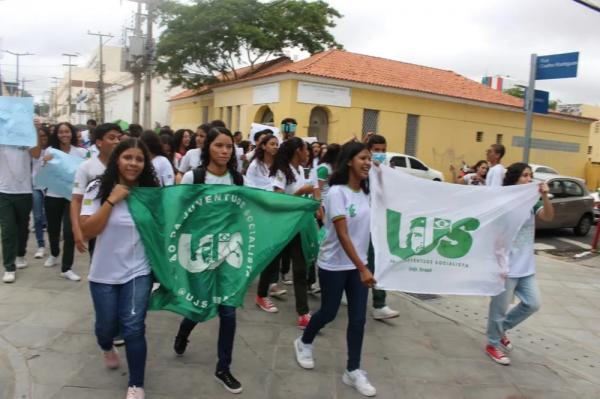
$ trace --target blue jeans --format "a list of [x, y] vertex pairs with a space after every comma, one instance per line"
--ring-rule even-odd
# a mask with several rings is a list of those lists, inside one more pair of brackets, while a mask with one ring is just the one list
[[[216, 368], [216, 372], [223, 371], [229, 371], [232, 360], [232, 356], [236, 326], [236, 308], [232, 306], [219, 305], [218, 312], [220, 320], [218, 342], [218, 360]], [[181, 322], [179, 332], [187, 337], [198, 323], [185, 317]]]
[[119, 332], [125, 341], [127, 360], [129, 371], [129, 386], [143, 387], [147, 349], [145, 334], [145, 320], [152, 283], [151, 275], [138, 277], [124, 284], [106, 284], [90, 282], [90, 289], [96, 315], [95, 332], [99, 346], [104, 351], [110, 350], [113, 346], [113, 340]]
[[302, 336], [302, 343], [312, 344], [318, 332], [328, 323], [334, 320], [340, 307], [342, 292], [346, 292], [348, 303], [348, 324], [346, 334], [348, 352], [347, 371], [355, 371], [360, 365], [368, 296], [368, 287], [361, 282], [360, 275], [357, 269], [344, 271], [327, 271], [319, 268], [319, 279], [321, 290], [321, 307], [312, 317]]
[[44, 228], [46, 224], [46, 220], [44, 208], [44, 191], [35, 189], [33, 191], [33, 210], [34, 220], [35, 234], [38, 248], [42, 248], [45, 246], [44, 239]]
[[[489, 308], [487, 332], [488, 340], [488, 344], [498, 347], [500, 344], [500, 340], [506, 332], [522, 322], [534, 313], [539, 310], [541, 305], [540, 296], [535, 274], [529, 276], [517, 278], [507, 278], [504, 292], [492, 297]], [[520, 300], [519, 304], [514, 307], [506, 314], [515, 294]]]

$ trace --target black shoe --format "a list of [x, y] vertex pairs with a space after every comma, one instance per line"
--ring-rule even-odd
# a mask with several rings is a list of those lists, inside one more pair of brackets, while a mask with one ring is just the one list
[[216, 371], [215, 376], [216, 380], [221, 383], [225, 388], [229, 392], [237, 394], [242, 392], [242, 386], [240, 382], [232, 375], [230, 371]]
[[178, 334], [175, 338], [174, 345], [174, 350], [178, 356], [182, 356], [185, 352], [188, 343], [187, 336], [179, 335]]

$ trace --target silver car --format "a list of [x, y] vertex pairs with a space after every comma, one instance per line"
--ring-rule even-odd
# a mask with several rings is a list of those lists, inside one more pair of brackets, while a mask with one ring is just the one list
[[583, 236], [587, 235], [591, 228], [593, 223], [593, 210], [594, 202], [593, 198], [589, 193], [583, 180], [573, 177], [555, 175], [551, 177], [533, 175], [536, 180], [547, 182], [549, 188], [551, 201], [554, 207], [555, 213], [555, 218], [551, 221], [544, 221], [536, 217], [536, 229], [573, 228], [575, 235], [579, 236]]

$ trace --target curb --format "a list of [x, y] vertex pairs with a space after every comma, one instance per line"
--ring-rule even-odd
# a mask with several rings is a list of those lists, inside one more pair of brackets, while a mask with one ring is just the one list
[[2, 337], [0, 335], [0, 350], [6, 354], [10, 365], [14, 372], [14, 384], [13, 399], [30, 399], [32, 396], [32, 391], [30, 373], [26, 360], [16, 347], [15, 347]]

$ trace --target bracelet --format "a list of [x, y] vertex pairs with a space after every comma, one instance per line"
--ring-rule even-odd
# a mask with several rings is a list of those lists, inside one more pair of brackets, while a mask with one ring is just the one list
[[108, 199], [106, 199], [105, 202], [106, 202], [113, 207], [116, 205]]

